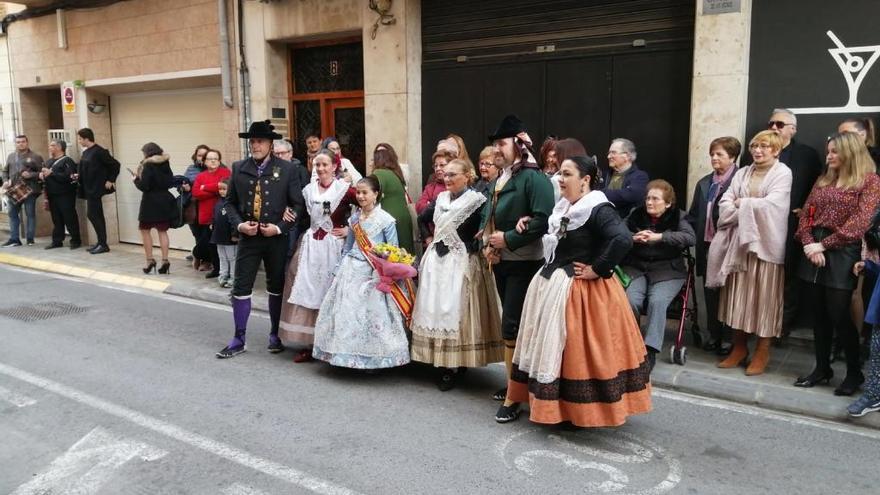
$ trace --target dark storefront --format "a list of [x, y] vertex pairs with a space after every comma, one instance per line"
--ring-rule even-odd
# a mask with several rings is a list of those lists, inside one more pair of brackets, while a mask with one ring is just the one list
[[548, 134], [577, 138], [604, 164], [609, 141], [615, 137], [630, 137], [638, 146], [638, 163], [653, 177], [668, 178], [682, 195], [686, 183], [695, 2], [691, 0], [577, 1], [488, 1], [446, 0], [423, 2], [423, 123], [424, 177], [430, 176], [430, 157], [436, 142], [451, 132], [464, 136], [470, 154], [475, 157], [486, 143], [486, 136], [506, 113], [515, 113], [528, 124], [531, 137], [538, 143]]
[[780, 107], [793, 109], [798, 116], [798, 133], [796, 139], [822, 151], [827, 136], [834, 132], [841, 121], [851, 116], [876, 118], [880, 113], [880, 69], [875, 62], [880, 54], [880, 33], [877, 29], [877, 21], [880, 17], [880, 3], [875, 0], [852, 0], [844, 4], [815, 0], [776, 0], [753, 2], [747, 139], [764, 128], [772, 108]]

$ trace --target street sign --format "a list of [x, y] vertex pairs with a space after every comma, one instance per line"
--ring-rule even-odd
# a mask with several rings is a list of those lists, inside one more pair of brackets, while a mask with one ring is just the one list
[[703, 0], [703, 8], [702, 15], [710, 15], [728, 13], [741, 12], [741, 0]]
[[61, 91], [63, 111], [66, 113], [72, 113], [76, 111], [75, 98], [75, 88], [73, 83], [63, 83]]

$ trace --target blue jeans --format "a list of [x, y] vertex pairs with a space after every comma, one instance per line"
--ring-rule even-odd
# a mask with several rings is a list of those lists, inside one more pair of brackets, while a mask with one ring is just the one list
[[647, 305], [646, 314], [648, 318], [647, 326], [642, 331], [646, 346], [661, 352], [666, 326], [666, 316], [668, 306], [679, 292], [685, 281], [681, 279], [668, 280], [649, 284], [645, 275], [632, 280], [626, 291], [627, 298], [636, 317], [637, 321], [647, 298]]
[[10, 200], [9, 205], [9, 210], [8, 214], [10, 229], [10, 241], [21, 242], [20, 233], [21, 220], [20, 215], [22, 207], [25, 211], [26, 223], [26, 238], [29, 242], [34, 240], [36, 228], [36, 214], [35, 207], [37, 196], [31, 195], [20, 204], [16, 204]]

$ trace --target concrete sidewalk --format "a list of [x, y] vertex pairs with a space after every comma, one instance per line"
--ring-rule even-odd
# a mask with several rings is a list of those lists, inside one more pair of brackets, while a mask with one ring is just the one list
[[[190, 253], [173, 249], [169, 254], [170, 270], [169, 275], [143, 274], [142, 267], [146, 265], [142, 247], [138, 245], [122, 244], [111, 245], [109, 254], [90, 255], [85, 247], [72, 251], [66, 246], [50, 250], [43, 249], [50, 243], [50, 238], [36, 238], [36, 245], [0, 249], [0, 263], [125, 286], [133, 287], [221, 304], [229, 304], [229, 289], [220, 288], [217, 279], [205, 279], [205, 272], [195, 271], [185, 257]], [[264, 277], [257, 277], [253, 297], [253, 308], [267, 312], [267, 300]], [[159, 261], [160, 256], [158, 248], [154, 248], [154, 257]]]
[[[669, 348], [675, 340], [671, 324], [666, 337], [667, 344], [651, 377], [656, 386], [699, 396], [717, 398], [764, 408], [880, 429], [880, 413], [869, 414], [861, 418], [849, 418], [845, 409], [856, 397], [835, 397], [832, 389], [841, 382], [845, 374], [844, 363], [834, 363], [835, 377], [829, 386], [819, 386], [812, 389], [800, 389], [792, 385], [797, 376], [809, 373], [814, 363], [809, 331], [796, 332], [784, 348], [773, 347], [767, 373], [757, 377], [746, 377], [742, 368], [724, 370], [714, 366], [720, 358], [695, 348], [689, 348], [687, 365], [681, 366], [669, 363]], [[169, 275], [143, 275], [141, 268], [145, 263], [141, 246], [120, 244], [112, 245], [110, 254], [92, 255], [81, 249], [71, 251], [67, 247], [45, 251], [50, 239], [38, 238], [35, 246], [0, 249], [0, 263], [93, 280], [98, 282], [138, 288], [220, 304], [228, 304], [229, 290], [220, 288], [216, 279], [206, 280], [203, 273], [195, 270], [185, 261], [186, 251], [171, 251], [171, 270]], [[259, 277], [254, 292], [254, 309], [268, 311], [263, 277]]]

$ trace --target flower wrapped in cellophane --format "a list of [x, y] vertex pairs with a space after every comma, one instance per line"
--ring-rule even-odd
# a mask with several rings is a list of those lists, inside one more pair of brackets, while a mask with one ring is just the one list
[[377, 289], [386, 293], [390, 293], [393, 284], [397, 281], [413, 278], [417, 275], [417, 271], [413, 264], [415, 261], [415, 256], [407, 252], [404, 248], [386, 243], [382, 243], [374, 246], [372, 250], [373, 255], [372, 260], [380, 279]]

